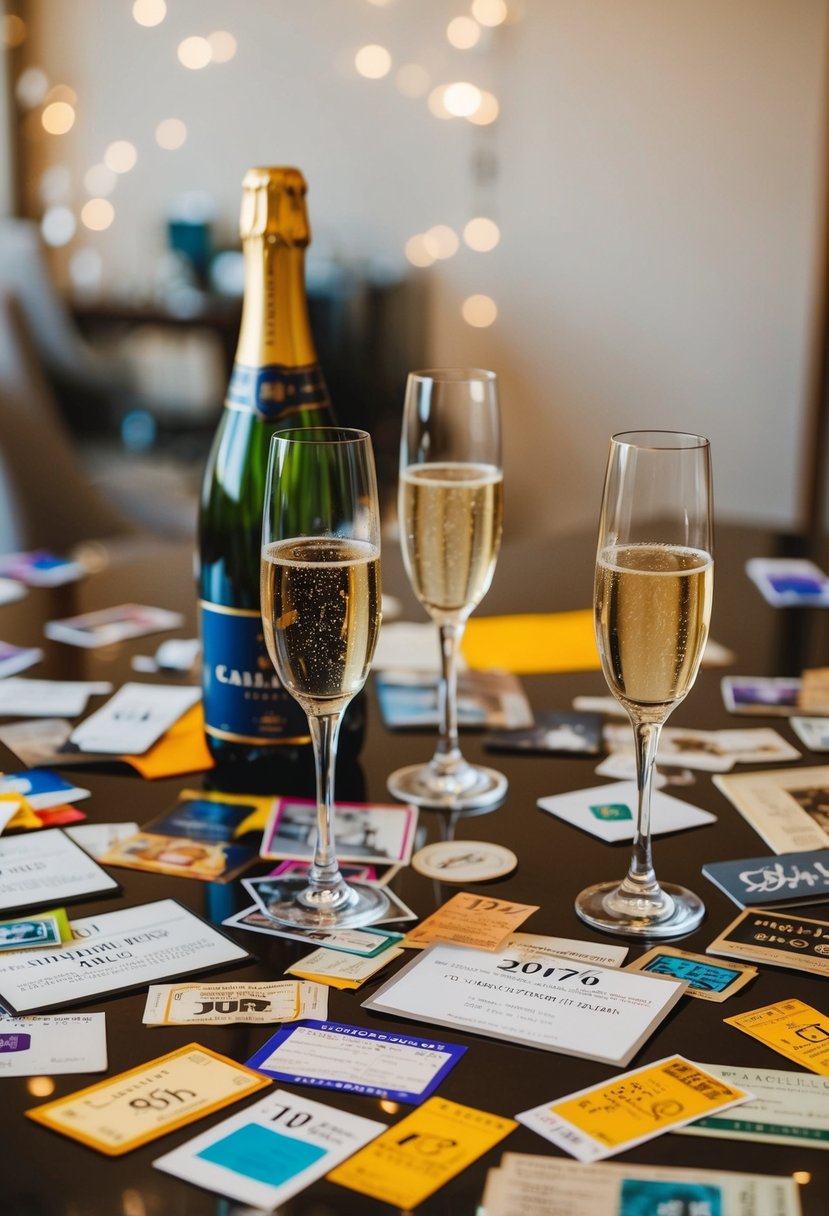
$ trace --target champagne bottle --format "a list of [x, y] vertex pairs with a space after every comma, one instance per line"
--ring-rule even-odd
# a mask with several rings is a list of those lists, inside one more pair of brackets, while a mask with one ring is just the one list
[[265, 648], [260, 613], [260, 556], [262, 515], [269, 442], [273, 433], [288, 426], [323, 426], [335, 422], [310, 329], [304, 278], [304, 255], [311, 238], [305, 203], [306, 183], [298, 169], [252, 168], [244, 177], [240, 225], [245, 267], [245, 288], [238, 346], [224, 408], [205, 469], [199, 523], [199, 587], [203, 666], [203, 694], [207, 745], [219, 765], [268, 760], [310, 750], [307, 720], [298, 703], [281, 687]]

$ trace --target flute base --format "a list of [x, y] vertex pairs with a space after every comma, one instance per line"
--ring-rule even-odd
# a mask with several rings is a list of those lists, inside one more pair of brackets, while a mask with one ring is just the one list
[[318, 932], [327, 932], [342, 928], [353, 928], [375, 924], [391, 911], [391, 901], [383, 888], [372, 884], [340, 882], [332, 892], [319, 892], [309, 887], [306, 876], [280, 876], [278, 880], [278, 895], [268, 900], [267, 915], [281, 926]]
[[388, 790], [396, 798], [423, 808], [457, 810], [481, 809], [495, 806], [505, 798], [509, 786], [506, 777], [498, 771], [485, 767], [465, 763], [457, 774], [439, 774], [432, 764], [410, 765], [393, 772], [387, 781]]
[[705, 914], [705, 907], [701, 899], [688, 889], [675, 884], [660, 884], [659, 891], [667, 898], [662, 902], [665, 907], [662, 912], [653, 912], [657, 902], [651, 898], [635, 898], [625, 893], [620, 882], [616, 880], [593, 885], [580, 893], [575, 902], [575, 911], [582, 920], [592, 927], [606, 933], [639, 938], [667, 938], [683, 936], [698, 927]]

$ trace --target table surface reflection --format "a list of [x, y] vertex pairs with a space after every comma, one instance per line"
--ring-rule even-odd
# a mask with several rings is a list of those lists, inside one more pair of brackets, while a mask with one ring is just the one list
[[[544, 795], [596, 785], [595, 758], [564, 759], [487, 753], [478, 734], [463, 733], [467, 757], [502, 768], [511, 783], [505, 804], [486, 814], [421, 813], [416, 847], [450, 836], [504, 843], [518, 854], [519, 866], [510, 876], [469, 889], [540, 906], [523, 927], [527, 932], [602, 940], [576, 918], [572, 899], [588, 883], [624, 873], [630, 846], [609, 846], [539, 811], [535, 801]], [[239, 1211], [234, 1204], [152, 1169], [152, 1161], [239, 1107], [165, 1135], [119, 1159], [110, 1159], [34, 1124], [20, 1113], [37, 1104], [24, 1079], [3, 1080], [3, 1162], [0, 1209], [7, 1216], [202, 1216]], [[827, 610], [768, 608], [743, 571], [747, 557], [785, 553], [786, 539], [736, 526], [719, 528], [712, 637], [738, 655], [733, 668], [706, 668], [670, 724], [709, 729], [774, 724], [790, 742], [798, 743], [784, 719], [735, 718], [724, 711], [718, 685], [723, 674], [788, 675], [828, 663]], [[132, 600], [184, 611], [188, 622], [176, 635], [191, 637], [196, 624], [191, 552], [172, 545], [118, 556], [94, 576], [62, 588], [34, 590], [21, 602], [0, 607], [0, 638], [20, 644], [45, 646], [47, 659], [27, 675], [63, 679], [131, 680], [130, 657], [154, 651], [158, 638], [140, 639], [96, 652], [43, 641], [43, 621]], [[449, 1099], [507, 1116], [616, 1075], [618, 1068], [453, 1031], [448, 1037], [470, 1049], [437, 1091]], [[684, 998], [635, 1057], [632, 1067], [678, 1052], [698, 1061], [795, 1070], [796, 1066], [723, 1023], [723, 1017], [794, 996], [829, 1014], [825, 979], [763, 967], [757, 979], [723, 1005]], [[699, 953], [736, 914], [736, 906], [699, 873], [705, 861], [764, 854], [767, 848], [703, 773], [675, 794], [718, 815], [717, 824], [655, 841], [658, 876], [685, 883], [706, 899], [707, 919], [680, 946]], [[588, 607], [591, 598], [594, 538], [586, 536], [506, 543], [490, 591], [479, 613], [544, 612]], [[614, 1159], [629, 1162], [799, 1176], [804, 1214], [822, 1216], [829, 1206], [829, 1153], [813, 1149], [666, 1135]], [[107, 1012], [108, 1074], [56, 1076], [53, 1098], [192, 1042], [192, 1027], [149, 1029], [141, 1024], [145, 990], [80, 1007]], [[147, 821], [172, 805], [179, 790], [202, 785], [201, 775], [147, 782], [123, 766], [70, 770], [93, 795], [83, 804], [90, 821]], [[379, 719], [371, 679], [367, 691], [368, 729], [359, 765], [340, 769], [338, 797], [388, 802], [384, 781], [391, 769], [429, 758], [434, 740], [429, 732], [389, 732]], [[221, 885], [117, 869], [122, 892], [115, 898], [70, 905], [72, 918], [171, 896], [217, 924], [248, 901], [238, 882]], [[420, 1213], [472, 1216], [480, 1201], [487, 1169], [498, 1163], [502, 1150], [557, 1156], [557, 1149], [521, 1126], [507, 1140], [419, 1206]], [[210, 976], [214, 979], [273, 980], [308, 951], [304, 944], [229, 930], [254, 957], [252, 962]], [[280, 1209], [291, 1216], [335, 1216], [396, 1210], [323, 1180]], [[600, 672], [523, 677], [535, 710], [567, 710], [576, 694], [606, 694]], [[355, 992], [330, 991], [329, 1016], [342, 1022], [428, 1035], [428, 1027], [370, 1013], [359, 1005], [406, 957]], [[238, 1061], [247, 1060], [275, 1028], [240, 1025], [199, 1029], [199, 1042]], [[458, 890], [405, 869], [393, 881], [393, 889], [420, 915], [428, 914]], [[423, 620], [407, 589], [396, 545], [388, 541], [384, 553], [384, 589], [402, 597], [407, 619]], [[322, 1090], [311, 1097], [389, 1123], [402, 1116], [382, 1112], [375, 1100]], [[0, 746], [0, 768], [14, 772], [18, 762]], [[311, 796], [309, 765], [298, 784]], [[800, 764], [819, 764], [821, 758], [806, 752]], [[633, 945], [630, 959], [647, 946]]]

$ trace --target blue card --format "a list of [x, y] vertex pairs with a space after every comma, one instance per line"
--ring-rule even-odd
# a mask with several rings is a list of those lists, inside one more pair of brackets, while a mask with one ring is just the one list
[[810, 851], [711, 863], [702, 866], [702, 873], [740, 907], [783, 907], [800, 902], [819, 902], [829, 899], [829, 849]]
[[467, 1050], [465, 1046], [333, 1022], [307, 1019], [284, 1027], [275, 1034], [247, 1062], [247, 1066], [282, 1081], [344, 1091], [365, 1096], [419, 1105], [432, 1093]]

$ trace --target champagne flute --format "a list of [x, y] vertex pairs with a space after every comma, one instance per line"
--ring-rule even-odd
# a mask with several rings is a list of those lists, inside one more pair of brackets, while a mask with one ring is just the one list
[[608, 932], [641, 937], [671, 937], [689, 932], [701, 922], [705, 909], [700, 897], [680, 886], [658, 883], [652, 861], [651, 824], [652, 779], [661, 728], [672, 710], [682, 701], [694, 683], [708, 635], [713, 591], [712, 498], [709, 440], [697, 435], [662, 431], [643, 431], [618, 434], [611, 439], [600, 521], [594, 592], [594, 622], [602, 669], [610, 690], [629, 714], [635, 738], [638, 794], [638, 811], [630, 867], [624, 880], [597, 884], [581, 892], [575, 903], [577, 914], [591, 926]]
[[501, 538], [503, 507], [500, 424], [496, 374], [477, 369], [445, 369], [410, 373], [407, 382], [401, 443], [398, 509], [404, 565], [417, 598], [439, 627], [442, 668], [439, 689], [440, 728], [437, 748], [431, 762], [396, 770], [387, 782], [393, 796], [423, 807], [462, 809], [485, 807], [502, 801], [508, 784], [501, 772], [468, 763], [460, 751], [457, 716], [457, 654], [467, 619], [490, 587]]
[[280, 896], [269, 904], [269, 912], [278, 922], [314, 929], [364, 925], [378, 919], [391, 905], [381, 887], [345, 883], [337, 864], [333, 826], [334, 778], [338, 735], [344, 711], [352, 698], [364, 686], [375, 648], [381, 617], [379, 505], [371, 440], [365, 431], [332, 427], [302, 428], [278, 431], [270, 441], [262, 535], [261, 606], [266, 647], [280, 681], [306, 713], [313, 746], [316, 776], [317, 828], [313, 859], [306, 877], [280, 879]]

